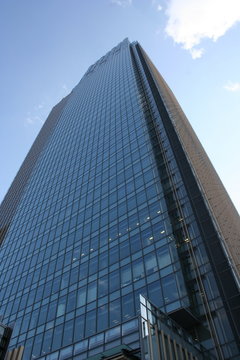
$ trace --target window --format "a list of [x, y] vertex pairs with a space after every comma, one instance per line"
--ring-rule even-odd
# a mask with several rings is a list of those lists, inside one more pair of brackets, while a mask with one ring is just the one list
[[144, 256], [144, 261], [147, 275], [148, 275], [158, 270], [157, 264], [156, 257], [154, 253], [151, 253]]
[[136, 260], [132, 263], [133, 275], [133, 281], [135, 281], [141, 279], [143, 276], [144, 278], [144, 268], [143, 261], [141, 258]]
[[129, 284], [130, 283], [132, 278], [131, 269], [130, 265], [127, 265], [121, 268], [121, 287], [123, 287]]
[[[61, 347], [62, 336], [63, 332], [63, 324], [56, 326], [54, 330], [53, 341], [52, 346], [52, 350], [55, 350]], [[37, 335], [36, 340], [38, 337]]]
[[131, 294], [126, 295], [122, 297], [122, 317], [123, 321], [130, 318], [134, 316], [135, 313], [134, 308], [134, 300], [132, 292]]
[[98, 308], [97, 323], [97, 330], [100, 331], [106, 329], [108, 326], [108, 305], [102, 305], [102, 306]]
[[86, 337], [90, 336], [94, 334], [96, 330], [96, 310], [93, 310], [89, 312], [86, 314], [85, 335]]
[[179, 296], [178, 295], [177, 287], [174, 275], [172, 274], [162, 279], [163, 294], [165, 302], [168, 303], [177, 300]]
[[60, 298], [58, 303], [57, 312], [57, 317], [64, 315], [66, 307], [66, 296], [64, 296]]
[[67, 322], [64, 325], [63, 341], [62, 344], [64, 346], [72, 343], [73, 333], [73, 320], [71, 320]]
[[78, 290], [77, 299], [77, 307], [80, 307], [86, 304], [86, 287], [83, 287]]
[[121, 320], [121, 308], [120, 299], [117, 299], [113, 301], [109, 304], [109, 318], [110, 324], [108, 325], [112, 326], [118, 324]]
[[171, 259], [168, 247], [161, 247], [159, 250], [158, 248], [157, 255], [159, 267], [160, 269], [171, 264]]

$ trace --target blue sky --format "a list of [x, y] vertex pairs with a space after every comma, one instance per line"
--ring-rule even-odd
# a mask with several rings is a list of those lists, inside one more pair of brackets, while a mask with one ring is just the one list
[[0, 202], [2, 200], [23, 160], [52, 107], [76, 85], [89, 66], [127, 36], [131, 41], [138, 40], [149, 55], [173, 91], [206, 150], [238, 210], [240, 212], [240, 168], [239, 164], [240, 144], [240, 0], [162, 0], [0, 0], [0, 34], [1, 46], [0, 67], [1, 77], [0, 97], [1, 101], [0, 114], [0, 150], [1, 174]]

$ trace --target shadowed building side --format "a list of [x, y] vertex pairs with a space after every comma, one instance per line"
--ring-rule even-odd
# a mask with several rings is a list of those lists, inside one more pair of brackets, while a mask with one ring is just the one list
[[3, 242], [5, 235], [13, 218], [26, 186], [31, 176], [33, 168], [38, 160], [41, 153], [52, 134], [64, 108], [68, 99], [69, 95], [64, 98], [53, 108], [44, 124], [35, 141], [28, 153], [25, 159], [12, 183], [6, 195], [1, 204], [0, 209], [0, 247]]
[[224, 300], [224, 305], [235, 332], [236, 340], [240, 335], [240, 325], [238, 321], [240, 314], [239, 276], [240, 264], [240, 222], [238, 213], [200, 142], [172, 92], [158, 71], [140, 45], [136, 43], [136, 48], [154, 97], [172, 148], [175, 158], [177, 162], [194, 212], [198, 222], [208, 255], [214, 271], [221, 295]]
[[205, 204], [212, 216], [212, 220], [216, 229], [220, 236], [222, 246], [227, 250], [230, 255], [228, 258], [235, 271], [240, 275], [240, 222], [239, 215], [223, 184], [204, 149], [187, 118], [176, 99], [172, 91], [142, 48], [141, 50], [152, 75], [170, 119], [179, 139], [185, 155], [195, 176], [198, 185], [202, 194]]

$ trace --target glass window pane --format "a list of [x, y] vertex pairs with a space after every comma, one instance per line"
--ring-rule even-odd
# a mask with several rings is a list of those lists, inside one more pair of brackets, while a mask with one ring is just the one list
[[64, 296], [60, 298], [58, 303], [57, 312], [57, 317], [64, 315], [66, 307], [66, 296]]
[[127, 285], [131, 282], [132, 278], [131, 269], [130, 265], [127, 265], [121, 268], [121, 286], [123, 287]]
[[95, 282], [93, 282], [88, 285], [88, 289], [87, 302], [95, 301], [96, 300], [97, 290], [97, 283]]
[[127, 295], [126, 295], [122, 297], [122, 317], [123, 321], [128, 319], [134, 316], [135, 315], [134, 306], [134, 298], [132, 293]]
[[63, 331], [63, 324], [60, 325], [55, 327], [54, 331], [52, 347], [52, 350], [56, 350], [61, 347], [61, 343]]
[[77, 307], [80, 307], [86, 304], [86, 287], [83, 287], [78, 290], [77, 299]]
[[113, 301], [109, 304], [109, 316], [110, 326], [113, 326], [117, 324], [121, 321], [121, 306], [120, 299], [117, 299]]
[[63, 346], [71, 344], [73, 340], [73, 320], [71, 320], [69, 321], [64, 324], [63, 342], [62, 344]]
[[162, 248], [158, 249], [157, 254], [159, 267], [160, 269], [171, 264], [171, 259], [168, 247], [160, 247]]
[[147, 275], [148, 275], [158, 270], [157, 264], [156, 257], [154, 253], [151, 253], [144, 256], [144, 261]]
[[143, 260], [141, 259], [139, 259], [137, 260], [132, 263], [133, 275], [133, 281], [135, 281], [141, 279], [143, 276], [144, 278], [144, 269]]
[[109, 274], [109, 291], [110, 293], [120, 288], [120, 279], [119, 270], [117, 270]]
[[85, 319], [85, 315], [81, 315], [81, 316], [75, 318], [74, 336], [74, 341], [76, 341], [82, 339], [84, 336], [84, 327]]
[[177, 300], [179, 296], [178, 294], [177, 287], [174, 275], [172, 274], [162, 279], [163, 294], [165, 302], [168, 303]]
[[89, 312], [86, 314], [85, 335], [86, 337], [90, 336], [94, 334], [96, 330], [96, 310], [93, 310]]

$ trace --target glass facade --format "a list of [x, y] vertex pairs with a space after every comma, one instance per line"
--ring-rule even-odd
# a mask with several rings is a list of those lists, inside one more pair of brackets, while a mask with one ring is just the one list
[[130, 44], [126, 39], [90, 67], [80, 82], [61, 105], [61, 110], [54, 114], [54, 126], [47, 135], [22, 189], [21, 196], [14, 208], [0, 250], [0, 314], [6, 324], [15, 323], [9, 349], [24, 346], [23, 359], [85, 359], [121, 345], [128, 345], [132, 350], [140, 347], [138, 316], [140, 312], [139, 294], [144, 295], [164, 312], [169, 314], [182, 325], [204, 346], [221, 359], [239, 359], [235, 325], [224, 301], [214, 265], [209, 256], [204, 237], [176, 157], [152, 88], [140, 54], [141, 50], [137, 43]]

